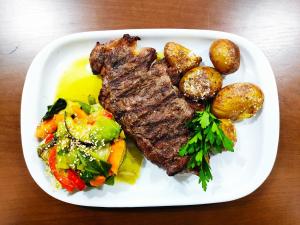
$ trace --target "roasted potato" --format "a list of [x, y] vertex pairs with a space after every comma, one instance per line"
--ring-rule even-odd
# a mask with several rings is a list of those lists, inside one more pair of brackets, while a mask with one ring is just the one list
[[225, 39], [218, 39], [212, 43], [210, 47], [209, 54], [211, 60], [215, 68], [221, 73], [225, 75], [237, 71], [240, 65], [240, 52], [239, 48], [236, 44], [229, 40]]
[[185, 73], [183, 77], [181, 79], [179, 84], [179, 88], [184, 95], [189, 98], [196, 101], [199, 100], [205, 100], [214, 97], [217, 92], [222, 89], [222, 83], [223, 79], [220, 73], [213, 68], [204, 66], [201, 66], [194, 68]]
[[189, 70], [199, 65], [202, 60], [201, 56], [196, 56], [192, 51], [177, 43], [173, 42], [169, 42], [165, 45], [164, 50], [164, 55], [169, 65], [176, 68], [180, 73], [184, 73]]
[[236, 130], [234, 125], [232, 121], [228, 119], [220, 119], [221, 122], [220, 127], [225, 135], [232, 141], [235, 143], [237, 141]]
[[257, 86], [253, 84], [249, 83], [236, 83], [226, 86], [220, 91], [219, 91], [212, 104], [212, 113], [217, 117], [221, 119], [241, 120], [252, 117], [257, 111], [261, 109], [264, 100], [264, 96], [262, 90]]

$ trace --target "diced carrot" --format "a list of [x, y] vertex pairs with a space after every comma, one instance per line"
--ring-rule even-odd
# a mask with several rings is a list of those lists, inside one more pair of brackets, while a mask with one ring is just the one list
[[36, 137], [42, 139], [46, 138], [47, 135], [53, 133], [57, 130], [57, 124], [55, 120], [55, 117], [52, 118], [48, 120], [46, 120], [42, 122], [41, 123], [36, 129]]
[[87, 116], [87, 115], [83, 110], [76, 106], [72, 106], [72, 110], [75, 112], [76, 116], [80, 119], [86, 118]]
[[112, 165], [111, 170], [114, 174], [117, 174], [120, 166], [124, 158], [126, 151], [126, 144], [124, 140], [122, 139], [118, 139], [112, 144], [111, 148], [111, 152], [110, 155], [108, 159], [108, 162]]
[[90, 119], [86, 122], [88, 123], [86, 124], [93, 125], [95, 124], [95, 120]]
[[79, 124], [81, 120], [77, 117], [76, 117], [72, 120], [77, 124]]
[[97, 119], [95, 114], [90, 114], [87, 119], [87, 123], [91, 125], [93, 125], [96, 121]]
[[96, 187], [98, 187], [104, 184], [106, 179], [104, 176], [97, 176], [96, 178], [90, 181], [90, 185]]
[[64, 121], [64, 115], [62, 114], [56, 114], [55, 116], [54, 114], [55, 121], [57, 124], [62, 121]]

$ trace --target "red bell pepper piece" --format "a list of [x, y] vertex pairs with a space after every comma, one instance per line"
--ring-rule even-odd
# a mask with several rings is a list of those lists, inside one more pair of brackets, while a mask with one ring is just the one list
[[102, 114], [104, 116], [110, 119], [114, 118], [113, 117], [112, 113], [108, 112], [109, 111], [104, 110]]
[[54, 137], [54, 134], [52, 133], [50, 134], [48, 134], [45, 139], [45, 142], [46, 144], [52, 141]]
[[80, 178], [76, 172], [70, 169], [68, 171], [68, 175], [69, 181], [70, 179], [79, 191], [80, 189], [80, 191], [85, 189], [86, 186], [84, 181]]
[[85, 184], [83, 180], [72, 170], [68, 170], [67, 176], [63, 173], [57, 170], [56, 167], [56, 146], [54, 146], [50, 151], [48, 160], [50, 169], [55, 178], [59, 181], [63, 188], [65, 188], [67, 191], [72, 192], [77, 188], [78, 190], [82, 190], [85, 188]]

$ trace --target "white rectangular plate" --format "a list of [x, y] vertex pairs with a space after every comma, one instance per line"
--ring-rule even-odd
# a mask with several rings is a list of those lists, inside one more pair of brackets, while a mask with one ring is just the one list
[[[104, 207], [134, 207], [188, 205], [214, 203], [235, 200], [251, 193], [262, 184], [271, 171], [276, 157], [279, 133], [279, 109], [277, 88], [272, 70], [268, 61], [262, 52], [254, 44], [243, 38], [233, 34], [215, 31], [201, 30], [155, 29], [143, 29], [141, 30], [122, 30], [87, 32], [69, 35], [54, 41], [47, 46], [35, 57], [28, 71], [23, 91], [21, 110], [21, 131], [23, 151], [26, 163], [31, 175], [37, 184], [48, 194], [62, 201], [78, 205]], [[45, 112], [47, 106], [53, 102], [56, 87], [60, 76], [67, 67], [75, 60], [84, 56], [88, 56], [97, 41], [104, 42], [120, 37], [126, 33], [139, 36], [142, 40], [138, 42], [139, 47], [152, 47], [161, 52], [166, 42], [173, 41], [180, 43], [189, 48], [202, 57], [204, 65], [212, 65], [208, 55], [210, 43], [215, 39], [226, 38], [231, 40], [239, 46], [241, 54], [241, 63], [238, 71], [225, 77], [224, 85], [236, 82], [251, 82], [260, 86], [266, 96], [262, 111], [255, 117], [236, 124], [238, 139], [234, 153], [225, 152], [211, 158], [213, 181], [209, 183], [208, 190], [204, 192], [198, 182], [198, 178], [194, 175], [178, 175], [171, 177], [167, 176], [165, 171], [145, 160], [142, 168], [140, 177], [135, 185], [130, 185], [119, 183], [113, 186], [105, 186], [101, 189], [96, 189], [69, 194], [64, 190], [56, 190], [45, 172], [44, 164], [37, 154], [36, 148], [38, 143], [34, 136], [36, 126]]]

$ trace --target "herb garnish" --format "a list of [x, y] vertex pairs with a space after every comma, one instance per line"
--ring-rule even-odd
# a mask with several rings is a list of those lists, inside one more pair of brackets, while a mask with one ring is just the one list
[[204, 111], [197, 111], [193, 119], [188, 122], [187, 126], [192, 133], [192, 135], [188, 142], [180, 148], [179, 153], [180, 156], [189, 156], [191, 157], [187, 165], [188, 169], [198, 169], [199, 183], [202, 183], [202, 187], [205, 192], [207, 188], [207, 184], [212, 178], [211, 169], [209, 164], [209, 160], [210, 154], [221, 153], [223, 149], [230, 151], [234, 151], [233, 147], [234, 143], [226, 136], [220, 127], [221, 121], [214, 116], [210, 111], [210, 107], [211, 106], [207, 105]]
[[43, 121], [49, 119], [50, 119], [56, 114], [62, 110], [66, 108], [67, 104], [66, 100], [65, 100], [61, 98], [59, 98], [54, 104], [47, 107], [48, 109], [46, 113], [42, 119]]

